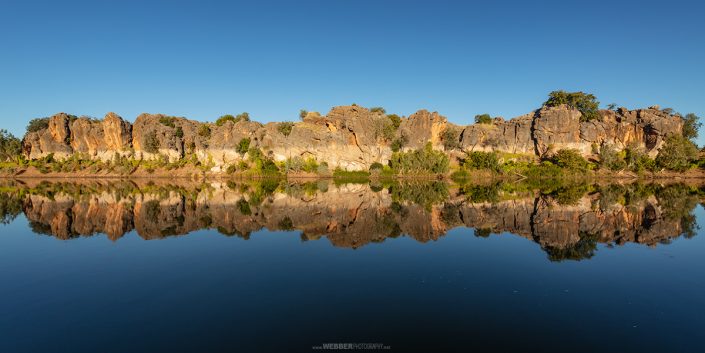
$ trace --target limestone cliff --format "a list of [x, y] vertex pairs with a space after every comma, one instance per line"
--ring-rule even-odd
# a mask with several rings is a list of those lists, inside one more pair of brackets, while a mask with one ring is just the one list
[[443, 149], [446, 130], [453, 129], [459, 132], [457, 141], [452, 141], [464, 151], [495, 151], [540, 156], [565, 148], [576, 149], [586, 156], [593, 154], [597, 147], [607, 144], [619, 150], [631, 146], [640, 147], [652, 156], [656, 155], [668, 136], [681, 133], [683, 126], [682, 118], [656, 108], [629, 110], [622, 108], [616, 111], [602, 110], [600, 119], [581, 121], [581, 112], [566, 106], [544, 107], [534, 112], [506, 121], [498, 117], [490, 123], [458, 126], [448, 122], [446, 118], [436, 112], [421, 110], [403, 119], [396, 129], [385, 114], [357, 106], [334, 107], [327, 115], [310, 113], [294, 125], [286, 135], [280, 128], [280, 123], [263, 124], [246, 120], [235, 122], [229, 121], [219, 125], [157, 114], [141, 114], [132, 125], [113, 113], [108, 113], [102, 121], [84, 118], [74, 118], [62, 112], [49, 118], [48, 128], [41, 131], [28, 133], [23, 140], [25, 154], [33, 160], [52, 154], [57, 158], [65, 158], [76, 153], [103, 160], [109, 160], [117, 154], [142, 159], [167, 158], [171, 161], [193, 156], [213, 167], [214, 172], [224, 170], [227, 166], [247, 157], [246, 153], [237, 153], [237, 147], [242, 139], [249, 138], [252, 145], [278, 162], [294, 157], [313, 157], [319, 162], [327, 162], [330, 168], [357, 170], [367, 169], [374, 162], [386, 163], [392, 155], [392, 140], [402, 140], [404, 149], [417, 149], [429, 142], [437, 149]]

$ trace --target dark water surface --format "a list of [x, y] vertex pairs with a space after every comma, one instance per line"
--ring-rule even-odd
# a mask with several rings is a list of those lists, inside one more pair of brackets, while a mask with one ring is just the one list
[[7, 182], [0, 190], [0, 294], [0, 352], [193, 352], [320, 351], [313, 348], [328, 343], [382, 343], [391, 351], [624, 352], [705, 352], [705, 238], [702, 234], [704, 187], [689, 185], [541, 185], [499, 184], [481, 186], [434, 183], [419, 184], [247, 183], [176, 185], [130, 182], [33, 183]]

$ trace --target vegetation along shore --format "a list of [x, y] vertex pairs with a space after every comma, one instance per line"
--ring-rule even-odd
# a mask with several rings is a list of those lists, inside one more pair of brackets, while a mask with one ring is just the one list
[[0, 174], [4, 177], [85, 177], [134, 178], [179, 177], [183, 178], [322, 177], [351, 179], [404, 178], [547, 178], [567, 177], [692, 178], [704, 177], [701, 154], [694, 142], [701, 124], [695, 114], [680, 114], [669, 108], [629, 109], [612, 104], [601, 110], [595, 96], [581, 92], [553, 91], [538, 110], [507, 120], [484, 113], [476, 115], [474, 124], [463, 126], [451, 123], [439, 113], [421, 110], [407, 117], [389, 113], [380, 107], [367, 108], [356, 105], [334, 107], [326, 115], [301, 110], [298, 121], [271, 122], [264, 124], [251, 120], [248, 113], [221, 116], [213, 122], [203, 122], [159, 114], [140, 114], [132, 124], [114, 113], [109, 113], [101, 120], [91, 117], [59, 113], [49, 117], [30, 120], [22, 140], [3, 130], [0, 134]]

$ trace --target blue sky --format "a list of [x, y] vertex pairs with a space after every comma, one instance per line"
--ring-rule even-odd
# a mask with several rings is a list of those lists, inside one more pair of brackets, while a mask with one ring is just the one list
[[222, 114], [246, 111], [257, 121], [296, 120], [300, 109], [326, 112], [334, 105], [384, 106], [388, 112], [408, 115], [421, 108], [439, 111], [455, 123], [468, 124], [476, 114], [485, 113], [510, 118], [538, 108], [552, 89], [581, 90], [594, 93], [604, 105], [613, 102], [632, 108], [655, 104], [705, 116], [705, 1], [487, 1], [477, 2], [423, 1], [256, 1], [239, 2], [195, 1], [53, 1], [49, 2], [0, 0], [0, 127], [22, 136], [27, 120], [60, 112], [101, 117], [110, 110], [131, 121], [141, 112], [162, 113], [212, 121]]

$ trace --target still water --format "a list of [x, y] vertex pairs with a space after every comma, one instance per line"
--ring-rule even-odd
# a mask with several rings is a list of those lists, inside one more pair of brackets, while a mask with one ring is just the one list
[[79, 181], [71, 182], [5, 181], [0, 188], [0, 352], [281, 352], [340, 351], [320, 347], [380, 347], [377, 351], [636, 352], [705, 352], [705, 237], [698, 226], [704, 219], [705, 187], [697, 185], [516, 183], [480, 185], [452, 185], [443, 183], [341, 184], [325, 181], [303, 183], [265, 182], [192, 183]]

